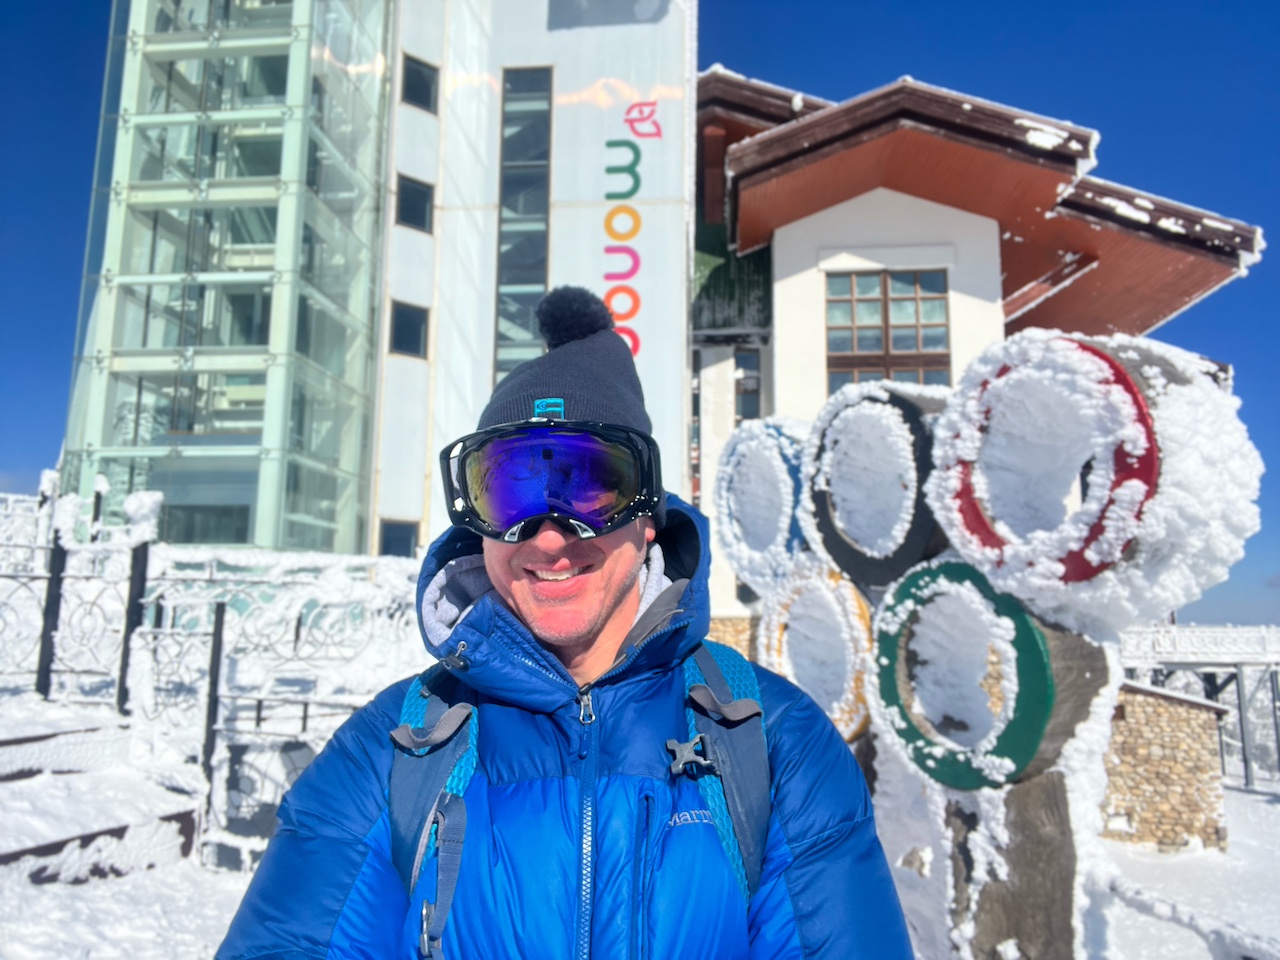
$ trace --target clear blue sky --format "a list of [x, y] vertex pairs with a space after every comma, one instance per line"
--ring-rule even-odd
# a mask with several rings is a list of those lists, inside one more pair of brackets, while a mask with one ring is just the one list
[[[1102, 131], [1096, 175], [1268, 228], [1280, 238], [1280, 189], [1274, 184], [1280, 151], [1280, 3], [1270, 0], [1248, 2], [1078, 3], [869, 3], [742, 0], [702, 0], [698, 64], [721, 63], [744, 74], [838, 101], [906, 75]], [[33, 491], [40, 469], [54, 465], [62, 439], [101, 93], [109, 0], [71, 0], [60, 3], [9, 3], [0, 30], [0, 76], [6, 97], [5, 147], [0, 152], [0, 289], [6, 292], [0, 309], [0, 490]], [[1247, 555], [1225, 583], [1182, 612], [1185, 622], [1280, 623], [1280, 395], [1277, 337], [1270, 332], [1280, 314], [1280, 249], [1278, 245], [1252, 272], [1160, 329], [1161, 339], [1233, 364], [1245, 419], [1255, 443], [1275, 472], [1263, 478], [1263, 530], [1247, 544]]]

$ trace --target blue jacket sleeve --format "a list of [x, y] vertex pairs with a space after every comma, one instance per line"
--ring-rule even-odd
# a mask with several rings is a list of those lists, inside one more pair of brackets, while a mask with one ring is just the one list
[[851, 751], [827, 717], [809, 697], [782, 678], [757, 667], [764, 706], [773, 795], [773, 807], [761, 884], [750, 906], [751, 957], [805, 960], [847, 960], [864, 957], [879, 960], [911, 960], [913, 953], [901, 907], [875, 827], [871, 799], [864, 778]]
[[289, 791], [280, 807], [278, 826], [216, 956], [221, 960], [248, 958], [394, 957], [408, 906], [405, 890], [391, 863], [386, 798], [393, 752], [388, 733], [397, 723], [408, 680], [386, 690], [344, 724]]

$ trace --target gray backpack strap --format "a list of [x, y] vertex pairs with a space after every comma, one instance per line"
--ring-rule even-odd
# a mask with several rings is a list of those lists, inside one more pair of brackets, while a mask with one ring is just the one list
[[442, 940], [445, 925], [451, 908], [462, 861], [462, 851], [466, 828], [466, 813], [465, 804], [460, 796], [446, 792], [438, 804], [433, 817], [433, 824], [436, 828], [436, 841], [438, 853], [436, 901], [434, 905], [424, 901], [419, 948], [424, 960], [438, 960], [443, 957]]
[[[423, 862], [433, 847], [438, 850], [437, 903], [424, 906], [423, 955], [439, 957], [439, 943], [449, 911], [460, 865], [466, 818], [462, 796], [475, 766], [474, 735], [474, 706], [462, 698], [466, 688], [435, 668], [415, 680], [405, 696], [400, 725], [389, 734], [397, 747], [391, 770], [388, 801], [393, 865], [411, 897]], [[425, 953], [429, 939], [435, 939], [434, 953]], [[434, 937], [428, 937], [428, 929], [434, 930]]]
[[[717, 645], [718, 658], [705, 642], [692, 655], [706, 684], [691, 684], [688, 691], [692, 714], [706, 760], [722, 784], [724, 798], [741, 858], [748, 898], [758, 889], [762, 871], [771, 809], [770, 770], [758, 686], [749, 663], [732, 649]], [[721, 665], [722, 660], [733, 668], [735, 683], [731, 685]]]

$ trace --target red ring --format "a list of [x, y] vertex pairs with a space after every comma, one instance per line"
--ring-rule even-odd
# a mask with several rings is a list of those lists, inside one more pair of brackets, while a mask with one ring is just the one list
[[[1115, 560], [1097, 564], [1086, 558], [1085, 553], [1103, 534], [1106, 516], [1114, 504], [1114, 491], [1126, 481], [1137, 480], [1145, 484], [1146, 490], [1137, 515], [1154, 494], [1159, 474], [1160, 461], [1154, 426], [1146, 399], [1127, 371], [1112, 356], [1092, 345], [1073, 340], [1064, 341], [1101, 359], [1112, 374], [1109, 382], [1121, 387], [1130, 397], [1137, 412], [1136, 420], [1145, 433], [1147, 441], [1145, 452], [1135, 457], [1125, 453], [1122, 445], [1116, 445], [1113, 456], [1114, 470], [1109, 497], [1079, 548], [1059, 558], [1064, 568], [1060, 580], [1067, 583], [1089, 580], [1114, 565]], [[1002, 550], [1009, 544], [997, 531], [984, 505], [978, 500], [973, 487], [973, 460], [960, 460], [958, 464], [960, 487], [954, 497], [962, 524], [986, 547]], [[998, 371], [993, 380], [1006, 375], [1012, 368], [1006, 364]], [[986, 381], [979, 387], [979, 399], [984, 395], [991, 381]], [[985, 422], [981, 429], [984, 435], [988, 429]], [[1131, 545], [1129, 540], [1121, 551]]]

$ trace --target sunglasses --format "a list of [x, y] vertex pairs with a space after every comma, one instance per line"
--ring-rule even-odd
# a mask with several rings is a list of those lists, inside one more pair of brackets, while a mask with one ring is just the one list
[[584, 539], [604, 535], [639, 517], [651, 515], [660, 503], [662, 492], [659, 453], [655, 441], [646, 434], [623, 427], [586, 421], [535, 420], [501, 425], [463, 437], [446, 447], [439, 456], [450, 520], [488, 538], [514, 543], [533, 537], [547, 518]]

